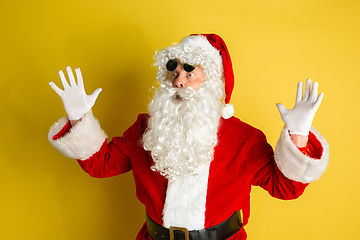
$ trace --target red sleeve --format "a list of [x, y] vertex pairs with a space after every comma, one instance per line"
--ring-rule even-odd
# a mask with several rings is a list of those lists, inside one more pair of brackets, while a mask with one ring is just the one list
[[85, 160], [77, 160], [82, 169], [90, 175], [90, 176], [98, 178], [104, 178], [116, 176], [131, 170], [131, 165], [130, 161], [126, 155], [121, 149], [123, 148], [122, 138], [115, 138], [109, 143], [105, 140], [99, 151], [95, 153], [89, 158]]
[[91, 157], [85, 160], [77, 160], [82, 169], [86, 172], [92, 177], [101, 178], [111, 177], [122, 174], [131, 170], [132, 170], [132, 165], [130, 160], [128, 154], [138, 142], [141, 135], [144, 115], [139, 115], [137, 121], [128, 129], [124, 132], [123, 137], [114, 137], [111, 142], [107, 143], [106, 139], [97, 153], [94, 153]]
[[303, 192], [308, 184], [298, 182], [291, 180], [284, 176], [282, 172], [279, 169], [274, 159], [274, 155], [272, 147], [267, 143], [265, 135], [259, 131], [254, 134], [249, 140], [249, 144], [247, 148], [247, 157], [246, 161], [247, 168], [252, 185], [259, 186], [268, 191], [270, 195], [276, 198], [287, 200], [292, 199], [298, 198]]
[[58, 133], [51, 138], [54, 140], [54, 141], [62, 137], [67, 134], [70, 130], [72, 126], [71, 125], [69, 120], [64, 127], [58, 132], [60, 133]]
[[[126, 172], [132, 169], [128, 159], [121, 149], [127, 144], [123, 143], [122, 138], [114, 138], [108, 145], [106, 139], [103, 143], [99, 151], [94, 154], [89, 158], [85, 160], [77, 160], [82, 169], [86, 172], [92, 177], [103, 178], [115, 176]], [[61, 138], [68, 134], [72, 126], [69, 120], [64, 126], [57, 134], [52, 137], [53, 141]]]
[[323, 153], [323, 148], [320, 142], [319, 141], [312, 132], [310, 132], [309, 137], [309, 139], [307, 145], [304, 147], [298, 147], [299, 151], [300, 151], [305, 155], [311, 158], [316, 159], [320, 159]]

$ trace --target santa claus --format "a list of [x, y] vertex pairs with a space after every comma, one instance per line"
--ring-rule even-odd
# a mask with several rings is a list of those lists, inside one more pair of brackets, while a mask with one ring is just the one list
[[61, 119], [50, 129], [49, 140], [55, 148], [68, 157], [76, 159], [80, 165], [90, 176], [101, 178], [115, 176], [132, 170], [136, 186], [137, 197], [146, 206], [146, 220], [136, 239], [183, 239], [200, 240], [247, 239], [244, 227], [247, 223], [250, 213], [250, 203], [249, 198], [252, 185], [259, 186], [267, 191], [274, 197], [282, 199], [293, 199], [299, 197], [309, 183], [319, 178], [327, 167], [329, 155], [328, 144], [318, 131], [311, 127], [312, 121], [322, 99], [322, 94], [317, 95], [318, 84], [307, 80], [304, 95], [302, 83], [298, 85], [296, 103], [293, 109], [287, 109], [278, 103], [278, 109], [285, 124], [274, 152], [261, 131], [232, 116], [234, 111], [230, 101], [234, 80], [230, 57], [224, 41], [217, 34], [190, 35], [178, 43], [155, 53], [159, 86], [149, 106], [149, 113], [139, 115], [135, 123], [125, 131], [122, 137], [114, 137], [109, 143], [106, 135], [93, 115], [91, 109], [101, 89], [97, 89], [92, 95], [86, 95], [80, 70], [76, 68], [77, 84], [69, 66], [67, 70], [70, 86], [61, 70], [59, 73], [64, 90], [59, 88], [53, 83], [49, 83], [63, 101], [67, 116]]

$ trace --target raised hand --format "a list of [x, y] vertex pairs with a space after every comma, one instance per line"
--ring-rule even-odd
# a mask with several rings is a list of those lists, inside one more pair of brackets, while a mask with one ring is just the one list
[[317, 96], [318, 83], [314, 82], [311, 88], [311, 79], [308, 79], [306, 82], [305, 92], [303, 96], [303, 84], [301, 81], [298, 85], [297, 90], [296, 101], [295, 105], [293, 109], [286, 109], [283, 104], [279, 103], [277, 105], [279, 111], [282, 119], [287, 127], [290, 131], [290, 134], [294, 134], [307, 136], [311, 127], [312, 122], [316, 112], [319, 107], [323, 97], [323, 93], [321, 93]]
[[103, 90], [100, 88], [96, 89], [91, 95], [86, 95], [84, 87], [83, 80], [81, 73], [80, 68], [75, 69], [77, 80], [77, 85], [73, 73], [70, 67], [67, 67], [66, 70], [68, 75], [70, 86], [68, 83], [63, 72], [60, 69], [59, 74], [64, 90], [62, 90], [58, 87], [52, 82], [49, 83], [52, 88], [62, 99], [65, 110], [68, 115], [69, 120], [77, 120], [82, 118], [93, 106], [99, 94]]

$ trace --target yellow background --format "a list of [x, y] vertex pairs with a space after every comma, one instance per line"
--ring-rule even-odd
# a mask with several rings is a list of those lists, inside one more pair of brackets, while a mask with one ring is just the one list
[[137, 201], [131, 173], [109, 179], [94, 179], [86, 175], [75, 162], [61, 155], [47, 141], [47, 132], [51, 125], [65, 114], [60, 98], [53, 92], [47, 82], [53, 81], [61, 86], [57, 72], [68, 66], [81, 67], [88, 95], [98, 87], [104, 88], [93, 109], [95, 114], [110, 137], [120, 135], [135, 120], [138, 113], [146, 111], [150, 95], [149, 89], [155, 84], [155, 69], [151, 66], [153, 53], [192, 33], [217, 33], [225, 39], [233, 61], [236, 83], [232, 99], [236, 116], [265, 132], [270, 142], [274, 147], [283, 124], [275, 105], [279, 101], [289, 108], [293, 108], [297, 82], [311, 78], [319, 83], [319, 90], [324, 92], [324, 100], [315, 117], [314, 125], [327, 139], [331, 148], [329, 168], [320, 180], [311, 184], [300, 199], [292, 201], [273, 200], [263, 189], [253, 188], [251, 219], [246, 229], [250, 240], [277, 239], [359, 239], [360, 163], [357, 151], [359, 147], [360, 29], [360, 0], [280, 0], [208, 1], [130, 0], [73, 0], [35, 1], [3, 0], [0, 4], [0, 193], [0, 240], [45, 240], [82, 239], [91, 240], [134, 239], [145, 218], [144, 207]]

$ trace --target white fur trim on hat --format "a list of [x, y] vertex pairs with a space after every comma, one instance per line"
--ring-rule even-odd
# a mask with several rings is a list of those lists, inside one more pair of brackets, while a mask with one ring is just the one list
[[314, 159], [306, 156], [302, 153], [299, 150], [293, 143], [290, 138], [287, 127], [284, 127], [281, 134], [276, 146], [275, 151], [275, 160], [278, 166], [281, 171], [287, 178], [300, 182], [305, 183], [309, 183], [318, 179], [326, 170], [329, 160], [329, 148], [328, 144], [323, 136], [313, 127], [310, 130], [320, 142], [323, 148], [323, 151], [320, 159]]
[[75, 126], [73, 126], [67, 134], [60, 138], [53, 140], [53, 136], [60, 132], [60, 131], [67, 123], [69, 121], [67, 117], [62, 118], [56, 123], [52, 126], [48, 134], [48, 138], [50, 142], [55, 148], [66, 156], [70, 158], [84, 160], [90, 157], [99, 150], [104, 142], [107, 138], [107, 136], [101, 128], [99, 123], [94, 117], [90, 110]]
[[227, 119], [233, 116], [234, 112], [234, 108], [232, 104], [224, 104], [226, 105], [222, 106], [221, 110], [221, 114], [224, 119]]
[[201, 35], [192, 35], [184, 38], [179, 44], [179, 46], [183, 46], [185, 51], [188, 49], [197, 48], [203, 49], [202, 50], [202, 54], [206, 55], [213, 59], [217, 65], [217, 66], [219, 73], [223, 73], [223, 61], [219, 51], [210, 44], [210, 43], [205, 36]]

